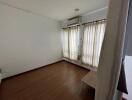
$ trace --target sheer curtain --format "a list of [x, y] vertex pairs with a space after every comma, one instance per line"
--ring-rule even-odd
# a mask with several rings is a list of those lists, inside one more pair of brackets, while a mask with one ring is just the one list
[[62, 42], [63, 52], [63, 56], [67, 58], [69, 57], [69, 44], [68, 46], [69, 42], [68, 29], [63, 29], [62, 32]]
[[88, 64], [95, 67], [98, 67], [100, 54], [103, 41], [104, 37], [105, 29], [106, 21], [102, 20], [104, 21], [100, 21], [86, 24], [84, 27], [84, 31], [83, 46], [82, 61], [83, 63]]
[[79, 42], [80, 40], [79, 39], [79, 35], [80, 31], [79, 26], [76, 26], [69, 28], [69, 58], [73, 60], [77, 60], [78, 58]]
[[63, 28], [62, 37], [63, 52], [63, 56], [70, 59], [75, 60], [79, 59], [78, 58], [79, 43], [80, 39], [79, 41], [79, 36], [80, 30], [79, 26], [72, 26], [72, 27], [64, 29]]

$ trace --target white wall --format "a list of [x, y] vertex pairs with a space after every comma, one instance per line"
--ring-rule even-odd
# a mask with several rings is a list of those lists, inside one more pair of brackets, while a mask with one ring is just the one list
[[128, 95], [124, 94], [123, 98], [124, 97], [128, 99], [126, 100], [131, 100], [132, 96], [132, 80], [131, 75], [132, 77], [132, 71], [131, 73], [132, 69], [132, 56], [125, 56], [125, 62], [124, 60], [125, 64], [125, 68], [126, 80], [128, 92]]
[[0, 4], [0, 66], [2, 69], [4, 79], [6, 77], [7, 77], [33, 69], [42, 66], [55, 62], [61, 59], [62, 56], [61, 53], [60, 29], [59, 24], [57, 21], [44, 17], [35, 15], [29, 12], [26, 12], [22, 10], [11, 7], [7, 5], [4, 5]]
[[98, 20], [102, 19], [106, 19], [107, 17], [108, 8], [101, 8], [103, 9], [99, 9], [94, 11], [90, 13], [85, 13], [87, 14], [82, 15], [82, 23], [84, 23]]
[[131, 56], [132, 56], [132, 2], [131, 0], [130, 9], [129, 7], [129, 12], [128, 21], [126, 29], [126, 36], [127, 34], [126, 39], [126, 55]]

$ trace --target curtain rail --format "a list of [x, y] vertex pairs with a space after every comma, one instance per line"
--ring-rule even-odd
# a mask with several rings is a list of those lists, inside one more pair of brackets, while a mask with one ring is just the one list
[[81, 26], [79, 24], [75, 24], [73, 25], [68, 26], [64, 28], [61, 29], [67, 29], [72, 27]]
[[107, 21], [107, 19], [102, 19], [94, 21], [84, 23], [81, 25], [86, 25], [86, 24], [99, 22], [103, 21]]
[[64, 28], [61, 29], [64, 29], [70, 28], [76, 26], [86, 25], [90, 23], [94, 23], [103, 21], [107, 21], [107, 19], [101, 19], [99, 20], [88, 22], [80, 24], [82, 25], [76, 24], [75, 24], [68, 26]]

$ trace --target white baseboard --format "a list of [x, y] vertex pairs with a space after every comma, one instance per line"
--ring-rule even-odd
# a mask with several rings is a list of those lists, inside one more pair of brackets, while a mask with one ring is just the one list
[[62, 59], [58, 59], [58, 60], [53, 61], [44, 65], [32, 68], [27, 69], [20, 72], [17, 72], [10, 75], [5, 75], [5, 74], [2, 70], [2, 74], [1, 78], [3, 79], [11, 77], [17, 75], [30, 71], [43, 67], [48, 65], [56, 63], [60, 61], [62, 61]]

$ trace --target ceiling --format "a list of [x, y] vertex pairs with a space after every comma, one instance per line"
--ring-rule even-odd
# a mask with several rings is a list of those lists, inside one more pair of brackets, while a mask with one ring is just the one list
[[[54, 19], [59, 20], [63, 20], [77, 15], [86, 13], [87, 11], [87, 13], [95, 10], [103, 8], [108, 6], [108, 0], [0, 0], [0, 3], [4, 3], [11, 6], [18, 8], [20, 8], [26, 11], [26, 10], [37, 14], [40, 15], [48, 17]], [[77, 12], [74, 11], [74, 9], [78, 8], [81, 10]]]

